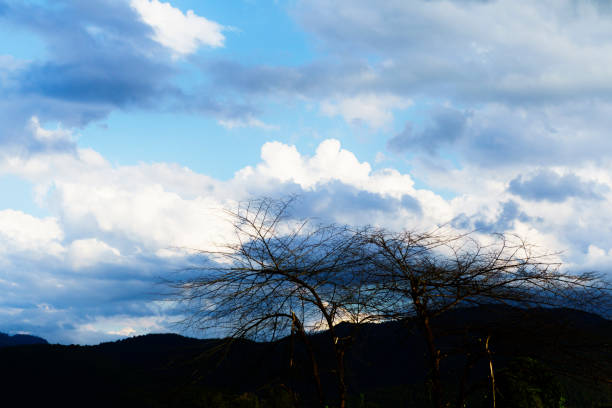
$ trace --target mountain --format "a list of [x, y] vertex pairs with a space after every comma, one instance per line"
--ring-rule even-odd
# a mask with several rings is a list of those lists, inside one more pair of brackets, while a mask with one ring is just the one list
[[[20, 406], [100, 407], [105, 406], [156, 407], [294, 407], [292, 390], [299, 396], [300, 406], [315, 406], [316, 395], [307, 351], [300, 342], [289, 337], [273, 342], [257, 342], [241, 339], [229, 343], [222, 339], [195, 339], [173, 334], [151, 334], [93, 346], [38, 345], [0, 348], [1, 388], [3, 401], [15, 401]], [[612, 389], [588, 379], [612, 374], [612, 322], [596, 315], [567, 309], [520, 309], [508, 307], [481, 307], [455, 310], [437, 318], [438, 338], [446, 357], [442, 365], [445, 382], [453, 389], [479, 344], [479, 340], [489, 335], [500, 395], [497, 407], [520, 406], [520, 397], [540, 401], [537, 406], [548, 407], [543, 401], [556, 398], [568, 408], [577, 407], [585, 408], [612, 405]], [[427, 349], [415, 321], [359, 325], [343, 323], [336, 328], [341, 335], [353, 334], [354, 340], [346, 354], [347, 379], [351, 399], [349, 407], [362, 408], [409, 406], [416, 407], [427, 406], [428, 393], [427, 384], [428, 360]], [[334, 364], [327, 331], [309, 336], [317, 355], [325, 395], [333, 402], [335, 393]], [[475, 360], [472, 365], [468, 382], [476, 391], [469, 406], [487, 407], [488, 360]], [[291, 368], [288, 363], [292, 354], [294, 363]]]
[[44, 344], [49, 344], [45, 339], [35, 336], [22, 334], [10, 335], [0, 332], [0, 347], [15, 346], [23, 345]]

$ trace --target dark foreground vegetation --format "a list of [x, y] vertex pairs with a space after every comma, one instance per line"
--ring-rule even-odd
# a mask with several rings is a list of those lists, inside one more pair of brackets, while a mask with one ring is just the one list
[[[216, 249], [199, 251], [202, 259], [170, 283], [176, 299], [187, 306], [185, 324], [191, 328], [221, 330], [235, 340], [289, 341], [289, 351], [285, 353], [285, 366], [292, 369], [281, 382], [294, 405], [351, 407], [363, 406], [498, 407], [540, 407], [595, 406], [608, 403], [583, 389], [578, 381], [610, 385], [610, 333], [608, 323], [590, 312], [610, 317], [612, 285], [601, 275], [590, 272], [576, 274], [561, 267], [557, 256], [510, 234], [459, 233], [443, 226], [424, 232], [407, 230], [393, 231], [378, 227], [328, 224], [292, 215], [295, 198], [286, 200], [260, 199], [244, 203], [226, 213], [234, 227], [235, 237]], [[309, 377], [315, 392], [304, 392]], [[583, 391], [592, 396], [582, 400]], [[299, 348], [302, 357], [297, 370]]]
[[[318, 405], [317, 391], [312, 377], [310, 359], [304, 346], [290, 336], [272, 342], [220, 339], [199, 340], [172, 334], [158, 334], [136, 337], [96, 346], [27, 345], [0, 348], [2, 400], [10, 406], [37, 407], [111, 407], [122, 406], [145, 407], [309, 407]], [[497, 407], [612, 407], [612, 388], [601, 379], [612, 378], [612, 322], [593, 314], [567, 309], [523, 309], [499, 306], [454, 309], [436, 318], [438, 345], [446, 357], [441, 366], [441, 380], [449, 397], [456, 398], [464, 372], [468, 368], [466, 407], [490, 407], [489, 359], [478, 357], [487, 337], [495, 370]], [[372, 407], [431, 407], [431, 386], [427, 345], [416, 318], [403, 321], [359, 325], [340, 323], [335, 330], [341, 335], [353, 333], [354, 341], [345, 356], [347, 395], [347, 406], [357, 408]], [[310, 343], [318, 355], [323, 392], [330, 407], [338, 404], [334, 352], [328, 340], [330, 333], [325, 331], [309, 335]]]

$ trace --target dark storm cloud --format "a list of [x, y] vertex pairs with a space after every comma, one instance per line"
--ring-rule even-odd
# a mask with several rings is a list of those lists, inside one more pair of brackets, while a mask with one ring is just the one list
[[508, 191], [527, 200], [556, 202], [559, 203], [573, 197], [578, 198], [594, 200], [603, 200], [603, 194], [609, 191], [609, 187], [603, 184], [590, 181], [585, 181], [572, 173], [561, 175], [551, 170], [543, 169], [526, 176], [521, 175], [510, 181]]

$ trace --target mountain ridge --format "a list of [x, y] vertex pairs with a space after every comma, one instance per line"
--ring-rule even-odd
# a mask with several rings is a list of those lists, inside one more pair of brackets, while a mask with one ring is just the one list
[[0, 332], [0, 347], [5, 347], [25, 345], [48, 344], [47, 340], [41, 337], [36, 336], [27, 334], [20, 334], [10, 335], [6, 333]]
[[[9, 396], [35, 398], [43, 394], [46, 401], [60, 401], [63, 406], [82, 406], [83, 400], [94, 401], [90, 406], [116, 406], [118, 401], [128, 401], [133, 406], [153, 407], [252, 406], [239, 404], [236, 399], [246, 395], [266, 402], [258, 406], [285, 407], [268, 402], [291, 389], [299, 395], [304, 407], [312, 406], [315, 393], [306, 348], [298, 341], [287, 337], [271, 342], [255, 342], [250, 340], [200, 339], [169, 333], [157, 333], [126, 338], [93, 346], [38, 345], [0, 348], [0, 365], [11, 368], [3, 380]], [[574, 373], [588, 375], [593, 368], [588, 357], [612, 368], [612, 349], [593, 349], [612, 339], [612, 321], [593, 314], [560, 309], [521, 309], [506, 307], [456, 309], [438, 318], [440, 345], [448, 355], [443, 364], [445, 378], [452, 382], [464, 365], [464, 349], [458, 354], [453, 354], [466, 338], [462, 330], [469, 326], [471, 341], [490, 335], [496, 370], [501, 373], [518, 357], [530, 359], [526, 363], [550, 367], [556, 372], [568, 368]], [[410, 406], [420, 407], [425, 395], [428, 368], [426, 347], [415, 320], [407, 320], [357, 326], [343, 322], [337, 328], [340, 335], [352, 334], [355, 340], [346, 353], [347, 378], [353, 398], [366, 398], [381, 407]], [[336, 392], [333, 359], [326, 331], [309, 335], [319, 361], [324, 393], [333, 401]], [[612, 393], [599, 390], [583, 398], [573, 382], [568, 407], [599, 407], [612, 402]], [[475, 366], [471, 381], [475, 384], [488, 381], [486, 361], [479, 361]], [[557, 352], [565, 347], [578, 354], [578, 359], [569, 361]], [[32, 385], [40, 391], [36, 394], [27, 393]], [[293, 365], [290, 369], [289, 360], [292, 355]]]

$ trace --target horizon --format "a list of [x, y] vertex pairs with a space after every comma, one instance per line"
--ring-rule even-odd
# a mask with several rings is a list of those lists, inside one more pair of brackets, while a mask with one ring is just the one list
[[[97, 346], [105, 344], [119, 342], [145, 336], [155, 336], [174, 335], [185, 338], [197, 340], [220, 340], [232, 338], [231, 334], [227, 336], [203, 336], [201, 332], [196, 331], [192, 332], [180, 331], [153, 332], [133, 334], [108, 340], [101, 341], [97, 343], [54, 343], [41, 336], [31, 333], [22, 332], [18, 333], [7, 333], [0, 331], [0, 335], [8, 335], [9, 337], [20, 336], [28, 336], [38, 338], [45, 341], [50, 345], [75, 346]], [[473, 309], [477, 309], [494, 306], [503, 308], [507, 306], [512, 309], [527, 310], [535, 310], [550, 309], [556, 311], [563, 311], [569, 309], [566, 307], [533, 307], [529, 308], [517, 307], [497, 304], [499, 305], [488, 305], [460, 307], [446, 313], [455, 313]], [[344, 324], [360, 326], [394, 325], [402, 321], [395, 319], [391, 319], [384, 321], [372, 321], [365, 323], [356, 323], [348, 321], [342, 321], [336, 324], [336, 327]], [[247, 340], [256, 343], [268, 343], [281, 342], [285, 339], [290, 338], [292, 334], [288, 334], [269, 340], [244, 338], [243, 340]], [[605, 321], [612, 322], [611, 319], [600, 314], [595, 311], [588, 311], [569, 308], [580, 313], [584, 313], [596, 316]], [[329, 329], [323, 328], [312, 331], [307, 335], [314, 336], [329, 331]]]
[[197, 262], [193, 249], [204, 250], [234, 238], [222, 211], [254, 198], [298, 196], [293, 215], [337, 223], [422, 231], [443, 225], [457, 232], [517, 234], [544, 251], [553, 251], [568, 271], [597, 271], [612, 279], [612, 159], [612, 5], [596, 0], [530, 2], [526, 0], [420, 0], [373, 5], [365, 0], [234, 0], [220, 3], [191, 0], [0, 0], [0, 251], [0, 333], [25, 332], [62, 344], [93, 344], [160, 331], [181, 333], [174, 323], [181, 319], [181, 309], [160, 295], [159, 281]]

